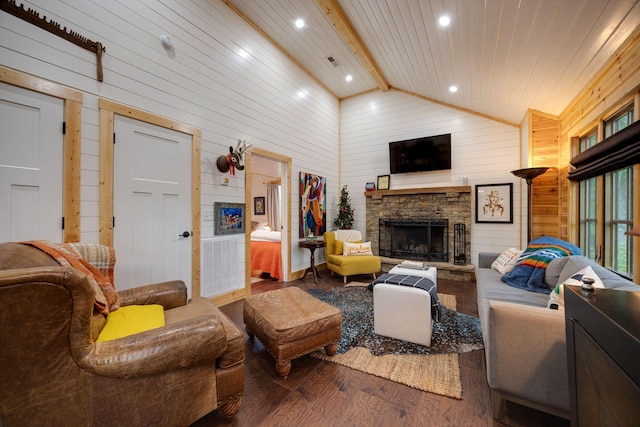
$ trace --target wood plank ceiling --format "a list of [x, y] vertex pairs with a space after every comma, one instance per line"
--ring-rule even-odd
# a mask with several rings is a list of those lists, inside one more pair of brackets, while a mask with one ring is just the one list
[[[590, 81], [629, 36], [636, 36], [640, 30], [640, 3], [635, 0], [222, 0], [256, 28], [340, 100], [372, 90], [397, 89], [441, 103], [518, 125], [529, 108], [558, 115]], [[439, 26], [437, 19], [447, 14], [452, 22], [446, 27]], [[305, 26], [299, 29], [294, 24], [297, 19], [304, 19]], [[457, 86], [457, 92], [449, 92], [449, 86]], [[351, 75], [353, 80], [345, 81], [346, 75]]]

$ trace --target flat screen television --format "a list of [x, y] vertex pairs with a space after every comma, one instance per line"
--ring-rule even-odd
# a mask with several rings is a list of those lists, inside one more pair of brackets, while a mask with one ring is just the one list
[[389, 143], [390, 165], [390, 173], [394, 174], [425, 171], [442, 170], [451, 169], [451, 134], [439, 135], [392, 142]]

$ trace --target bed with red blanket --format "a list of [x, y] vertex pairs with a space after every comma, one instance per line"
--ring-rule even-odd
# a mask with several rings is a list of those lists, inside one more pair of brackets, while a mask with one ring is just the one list
[[251, 271], [257, 270], [263, 273], [268, 273], [271, 277], [277, 279], [280, 283], [282, 280], [282, 268], [281, 245], [280, 239], [281, 233], [279, 232], [264, 230], [257, 230], [251, 233]]

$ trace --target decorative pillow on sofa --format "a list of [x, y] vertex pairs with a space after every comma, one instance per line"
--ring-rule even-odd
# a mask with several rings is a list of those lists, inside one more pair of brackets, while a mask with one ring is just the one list
[[555, 238], [546, 236], [542, 236], [531, 241], [528, 246], [518, 260], [513, 270], [502, 276], [501, 280], [510, 286], [534, 292], [543, 293], [549, 293], [549, 288], [544, 284], [544, 279], [546, 268], [553, 259], [570, 255], [582, 255], [580, 248], [568, 242]]
[[518, 259], [521, 255], [524, 252], [513, 247], [500, 254], [496, 259], [491, 265], [492, 269], [496, 270], [502, 274], [506, 274], [513, 269]]
[[604, 285], [602, 281], [593, 270], [591, 266], [587, 266], [574, 274], [562, 284], [558, 284], [550, 293], [547, 308], [554, 309], [564, 309], [564, 285], [581, 286], [583, 277], [587, 277], [594, 280], [593, 287], [603, 289]]
[[348, 256], [373, 255], [371, 248], [371, 242], [360, 243], [356, 243], [344, 242], [343, 245], [344, 246], [343, 255]]
[[119, 309], [111, 312], [107, 315], [107, 321], [96, 341], [100, 342], [113, 340], [157, 328], [165, 326], [164, 309], [162, 305], [156, 304], [150, 304], [148, 305], [132, 305], [120, 307]]

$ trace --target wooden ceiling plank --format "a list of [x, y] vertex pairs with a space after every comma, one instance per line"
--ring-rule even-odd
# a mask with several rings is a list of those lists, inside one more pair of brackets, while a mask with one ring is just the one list
[[354, 54], [358, 58], [374, 80], [381, 91], [389, 91], [389, 85], [380, 70], [375, 61], [347, 19], [342, 9], [335, 0], [316, 0], [329, 20], [334, 26], [338, 32], [343, 38]]

